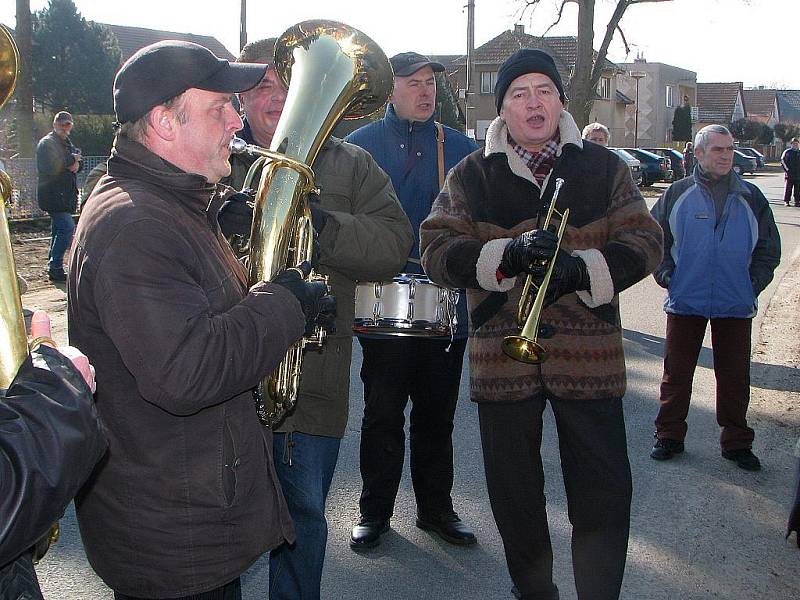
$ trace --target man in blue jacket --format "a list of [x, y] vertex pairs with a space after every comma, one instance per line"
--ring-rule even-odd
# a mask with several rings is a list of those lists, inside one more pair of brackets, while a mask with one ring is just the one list
[[[466, 341], [466, 308], [463, 296], [458, 316], [459, 326], [453, 340], [412, 337], [358, 336], [363, 350], [362, 380], [364, 384], [365, 410], [362, 425], [360, 464], [363, 486], [360, 501], [360, 520], [353, 529], [350, 544], [355, 551], [375, 547], [389, 527], [404, 462], [404, 409], [410, 396], [412, 402], [410, 434], [410, 465], [418, 512], [417, 527], [435, 532], [447, 542], [462, 545], [475, 544], [475, 536], [454, 511], [451, 494], [453, 481], [452, 431]], [[444, 66], [414, 52], [405, 52], [390, 58], [394, 73], [394, 90], [384, 118], [354, 131], [345, 140], [365, 148], [389, 176], [415, 233], [416, 240], [404, 272], [422, 274], [419, 256], [419, 225], [428, 215], [441, 186], [440, 178], [464, 157], [478, 148], [475, 142], [452, 128], [441, 126], [435, 122], [436, 92], [435, 73], [445, 71]], [[438, 141], [443, 145], [440, 162]]]
[[697, 164], [694, 174], [670, 186], [654, 207], [652, 213], [664, 230], [664, 259], [653, 275], [660, 286], [668, 289], [665, 304], [667, 319], [663, 374], [660, 392], [660, 408], [656, 421], [656, 441], [650, 456], [656, 460], [666, 460], [683, 451], [694, 371], [708, 321], [711, 325], [716, 391], [716, 419], [722, 428], [720, 439], [722, 456], [748, 471], [760, 471], [760, 461], [751, 451], [754, 434], [746, 419], [750, 390], [751, 323], [757, 311], [757, 297], [770, 282], [780, 259], [780, 239], [769, 204], [760, 190], [733, 172], [733, 137], [723, 125], [709, 125], [698, 132], [694, 141]]

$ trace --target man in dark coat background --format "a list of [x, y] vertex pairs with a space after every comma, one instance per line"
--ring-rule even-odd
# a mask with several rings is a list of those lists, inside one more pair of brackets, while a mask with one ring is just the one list
[[48, 213], [51, 219], [51, 242], [48, 259], [48, 276], [51, 281], [60, 282], [67, 281], [63, 265], [64, 256], [70, 245], [75, 227], [72, 215], [76, 211], [78, 194], [76, 174], [80, 168], [81, 151], [73, 145], [69, 137], [73, 127], [73, 119], [71, 114], [65, 111], [56, 113], [53, 122], [53, 130], [39, 141], [36, 151], [38, 178], [37, 196], [39, 207]]

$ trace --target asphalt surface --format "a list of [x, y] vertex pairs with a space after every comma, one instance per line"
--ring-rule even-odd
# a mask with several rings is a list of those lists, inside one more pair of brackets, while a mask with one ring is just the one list
[[[634, 484], [630, 545], [622, 599], [792, 599], [800, 597], [799, 550], [783, 537], [791, 496], [795, 460], [791, 453], [800, 431], [797, 421], [786, 422], [774, 417], [766, 401], [751, 411], [756, 432], [754, 450], [762, 459], [765, 468], [759, 473], [746, 473], [720, 457], [714, 410], [714, 382], [709, 339], [704, 345], [696, 374], [686, 454], [668, 463], [657, 463], [649, 458], [660, 376], [664, 328], [663, 291], [649, 278], [621, 295], [629, 384], [625, 404], [629, 448]], [[468, 367], [465, 363], [454, 437], [456, 472], [453, 496], [462, 519], [474, 528], [480, 543], [471, 547], [454, 547], [415, 527], [415, 505], [407, 470], [400, 487], [392, 528], [379, 547], [370, 553], [356, 554], [347, 547], [350, 528], [358, 516], [357, 501], [360, 490], [358, 463], [359, 427], [363, 406], [359, 372], [361, 357], [357, 342], [351, 372], [351, 412], [328, 504], [330, 532], [322, 590], [323, 598], [410, 600], [428, 598], [455, 599], [511, 598], [502, 544], [492, 518], [485, 486], [476, 407], [468, 399]], [[92, 572], [83, 553], [71, 506], [62, 521], [62, 538], [37, 569], [47, 598], [104, 599], [114, 596]], [[550, 529], [554, 547], [554, 577], [564, 599], [575, 599], [569, 547], [570, 531], [553, 419], [548, 409], [543, 446]], [[761, 310], [754, 331], [759, 331], [763, 314], [787, 269], [799, 267], [800, 209], [782, 207], [783, 180], [777, 173], [750, 177], [769, 197], [783, 236], [784, 258], [774, 281], [761, 297]], [[243, 575], [243, 595], [246, 599], [267, 598], [268, 562], [263, 558]], [[772, 386], [767, 375], [753, 380], [753, 391], [797, 402], [797, 388]], [[797, 368], [757, 363], [752, 372], [764, 374], [775, 369]], [[769, 343], [780, 344], [780, 335]]]

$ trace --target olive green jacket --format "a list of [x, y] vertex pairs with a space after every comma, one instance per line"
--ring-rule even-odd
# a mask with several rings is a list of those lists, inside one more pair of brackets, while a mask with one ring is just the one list
[[[313, 165], [317, 184], [321, 191], [319, 203], [330, 214], [319, 234], [320, 258], [314, 270], [329, 276], [329, 284], [337, 301], [336, 332], [328, 337], [322, 349], [305, 351], [298, 400], [295, 410], [275, 430], [335, 437], [342, 437], [346, 428], [349, 406], [350, 369], [356, 281], [388, 280], [402, 270], [414, 241], [414, 235], [409, 221], [398, 201], [389, 178], [365, 150], [336, 138], [331, 138], [323, 146]], [[223, 182], [240, 190], [250, 164], [256, 159], [246, 155], [232, 155], [232, 176]], [[254, 179], [254, 186], [260, 179], [260, 175]]]

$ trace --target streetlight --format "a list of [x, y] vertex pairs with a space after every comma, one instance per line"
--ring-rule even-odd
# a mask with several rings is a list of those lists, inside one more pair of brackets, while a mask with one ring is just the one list
[[636, 71], [631, 71], [629, 74], [630, 77], [634, 79], [636, 83], [635, 92], [635, 120], [634, 143], [634, 147], [638, 147], [638, 125], [639, 103], [639, 80], [647, 76], [646, 72]]

